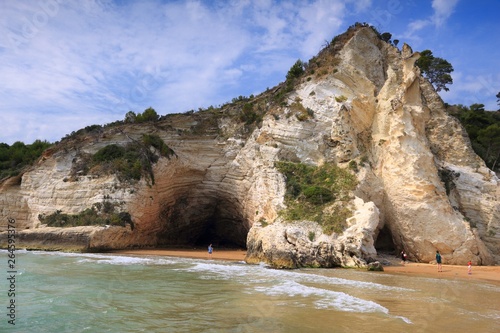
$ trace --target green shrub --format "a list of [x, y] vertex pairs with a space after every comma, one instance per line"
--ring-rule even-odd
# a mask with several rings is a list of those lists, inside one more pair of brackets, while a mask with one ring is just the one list
[[292, 80], [300, 77], [304, 72], [304, 69], [305, 65], [300, 59], [296, 61], [289, 70], [286, 77], [287, 79], [288, 80]]
[[310, 118], [314, 118], [314, 111], [312, 109], [308, 108], [306, 108], [306, 111]]
[[99, 162], [111, 161], [123, 157], [125, 153], [125, 148], [121, 146], [119, 146], [115, 144], [111, 144], [102, 148], [96, 153], [94, 154], [93, 159], [94, 161]]
[[[145, 134], [140, 141], [129, 142], [126, 146], [121, 146], [114, 144], [107, 145], [99, 150], [89, 159], [82, 157], [80, 162], [73, 165], [72, 176], [75, 177], [77, 173], [86, 174], [89, 172], [111, 174], [117, 174], [118, 178], [122, 181], [140, 180], [144, 175], [154, 184], [153, 164], [158, 161], [160, 156], [168, 158], [175, 156], [175, 152], [165, 144], [163, 140], [157, 135], [149, 134]], [[151, 146], [155, 149], [156, 153], [151, 150]]]
[[360, 163], [358, 163], [362, 166], [366, 166], [364, 165], [369, 161], [367, 155], [363, 155], [362, 157], [361, 155]]
[[347, 101], [348, 98], [346, 96], [342, 95], [340, 96], [336, 96], [335, 99], [338, 103], [342, 103], [346, 101]]
[[276, 168], [285, 176], [286, 185], [285, 202], [287, 208], [279, 213], [287, 220], [308, 220], [315, 221], [322, 225], [325, 232], [330, 233], [334, 231], [340, 233], [345, 227], [345, 220], [352, 214], [346, 203], [350, 200], [350, 194], [355, 188], [357, 184], [356, 177], [347, 170], [345, 170], [335, 165], [328, 164], [318, 167], [300, 163], [284, 162], [282, 161], [275, 164]]
[[153, 121], [157, 121], [159, 118], [159, 116], [155, 110], [151, 107], [150, 107], [147, 109], [142, 113], [138, 113], [135, 118], [135, 122], [138, 123]]
[[446, 193], [448, 195], [450, 195], [451, 191], [455, 189], [456, 187], [455, 182], [454, 182], [460, 175], [460, 173], [454, 171], [446, 168], [442, 168], [438, 170], [438, 175], [443, 183], [445, 187]]
[[484, 104], [479, 104], [475, 103], [467, 107], [463, 105], [453, 105], [447, 107], [447, 111], [458, 119], [464, 127], [471, 141], [472, 147], [476, 153], [485, 161], [486, 165], [494, 171], [500, 172], [500, 165], [498, 156], [500, 156], [500, 112], [486, 111]]
[[359, 171], [357, 162], [355, 160], [351, 160], [348, 165], [350, 169], [357, 173]]
[[308, 202], [314, 205], [321, 205], [328, 202], [333, 201], [334, 197], [331, 190], [324, 187], [318, 186], [308, 186], [303, 189], [303, 193], [305, 197]]
[[18, 141], [10, 146], [5, 143], [0, 143], [0, 180], [6, 177], [10, 177], [19, 175], [25, 167], [31, 165], [41, 156], [43, 151], [50, 147], [52, 144], [46, 141], [35, 140], [32, 144], [25, 145], [23, 142]]
[[314, 117], [314, 111], [309, 108], [305, 108], [300, 101], [300, 99], [296, 99], [295, 102], [290, 105], [290, 109], [295, 113], [296, 118], [300, 121], [305, 121], [309, 119]]
[[102, 226], [107, 225], [121, 226], [125, 227], [128, 223], [133, 230], [134, 224], [129, 213], [127, 212], [117, 212], [117, 205], [108, 201], [104, 201], [101, 203], [96, 203], [90, 208], [84, 210], [77, 214], [64, 214], [60, 209], [49, 215], [41, 214], [38, 217], [39, 221], [51, 227], [66, 227], [85, 226], [98, 225]]
[[165, 143], [158, 135], [144, 134], [142, 138], [143, 143], [148, 147], [152, 146], [153, 147], [158, 150], [161, 156], [169, 158], [173, 155], [175, 154], [173, 150], [166, 145]]
[[294, 64], [289, 70], [286, 76], [286, 79], [284, 85], [280, 87], [276, 94], [274, 94], [273, 98], [279, 105], [286, 106], [285, 99], [288, 94], [293, 91], [294, 87], [304, 73], [305, 71], [306, 64], [299, 59]]
[[242, 109], [241, 118], [240, 116], [241, 121], [245, 122], [245, 124], [249, 125], [255, 123], [258, 119], [259, 118], [258, 114], [254, 111], [254, 106], [250, 103], [245, 103]]

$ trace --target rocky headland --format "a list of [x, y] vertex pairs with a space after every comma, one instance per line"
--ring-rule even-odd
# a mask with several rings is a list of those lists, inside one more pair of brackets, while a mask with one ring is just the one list
[[[479, 265], [492, 265], [500, 262], [500, 180], [473, 151], [466, 133], [458, 121], [447, 113], [443, 101], [414, 64], [420, 55], [406, 44], [400, 49], [386, 42], [370, 27], [356, 25], [334, 40], [309, 62], [303, 73], [255, 97], [239, 99], [219, 108], [163, 116], [160, 120], [142, 123], [124, 122], [67, 137], [44, 153], [37, 163], [18, 176], [2, 180], [0, 187], [0, 247], [8, 247], [7, 225], [9, 217], [16, 220], [16, 248], [76, 251], [100, 251], [131, 248], [202, 245], [214, 242], [221, 246], [246, 248], [248, 263], [264, 262], [282, 268], [305, 267], [364, 266], [375, 259], [379, 251], [407, 252], [410, 259], [419, 262], [431, 262], [437, 249], [448, 264], [464, 264], [470, 260]], [[108, 145], [122, 146], [143, 141], [144, 134], [158, 136], [172, 152], [164, 155], [158, 145], [148, 146], [151, 165], [148, 176], [132, 180], [98, 166], [88, 167], [88, 160]], [[334, 166], [341, 170], [324, 178], [325, 184], [341, 183], [345, 174], [351, 175], [353, 186], [332, 195], [317, 185], [310, 191], [293, 195], [290, 176], [277, 166], [279, 162], [312, 167]], [[53, 227], [45, 223], [54, 214], [76, 215], [89, 210], [98, 212], [109, 206], [124, 219], [110, 224]], [[306, 218], [288, 213], [303, 197], [315, 199], [322, 199], [306, 203], [319, 211], [318, 218]]]

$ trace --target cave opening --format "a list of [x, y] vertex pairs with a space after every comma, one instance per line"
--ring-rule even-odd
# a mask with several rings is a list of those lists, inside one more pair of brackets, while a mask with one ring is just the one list
[[217, 248], [246, 249], [246, 240], [250, 224], [243, 216], [242, 209], [237, 200], [229, 200], [218, 197], [200, 196], [194, 197], [182, 197], [177, 199], [173, 204], [165, 206], [160, 214], [161, 218], [162, 229], [158, 235], [158, 246], [165, 247], [196, 248], [205, 248], [210, 244]]
[[391, 231], [387, 225], [387, 223], [380, 231], [375, 242], [375, 248], [379, 253], [396, 254], [396, 248], [393, 240], [393, 236]]
[[204, 230], [199, 234], [198, 238], [193, 241], [193, 245], [196, 247], [205, 247], [209, 244], [213, 244], [216, 248], [246, 248], [246, 238], [247, 230], [233, 231], [227, 231], [227, 224], [232, 224], [231, 228], [237, 228], [238, 221], [224, 221], [224, 219], [217, 219], [212, 217], [204, 222]]

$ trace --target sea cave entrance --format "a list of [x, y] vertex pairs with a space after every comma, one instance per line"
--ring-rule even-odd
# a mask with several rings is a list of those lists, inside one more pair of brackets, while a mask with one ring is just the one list
[[374, 246], [378, 253], [396, 254], [396, 248], [393, 240], [393, 236], [392, 233], [389, 228], [386, 224], [380, 231], [376, 239], [375, 244]]
[[175, 202], [169, 204], [165, 204], [160, 213], [160, 221], [163, 229], [158, 233], [158, 246], [165, 247], [202, 248], [212, 244], [216, 247], [221, 248], [246, 249], [246, 239], [251, 224], [243, 217], [242, 208], [238, 200], [218, 196], [202, 195], [187, 195], [176, 198]]

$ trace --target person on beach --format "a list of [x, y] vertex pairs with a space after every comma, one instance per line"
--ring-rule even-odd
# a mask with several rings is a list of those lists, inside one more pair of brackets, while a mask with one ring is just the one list
[[211, 243], [208, 247], [208, 257], [211, 258], [212, 258], [213, 248]]
[[404, 265], [406, 264], [407, 256], [407, 255], [404, 250], [401, 252], [401, 254], [402, 264]]
[[438, 272], [442, 272], [442, 258], [438, 250], [436, 252], [436, 260], [438, 268]]
[[472, 274], [471, 269], [472, 271], [472, 263], [469, 259], [468, 266], [468, 274], [470, 275]]

